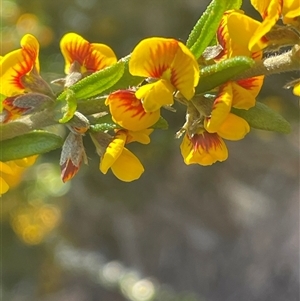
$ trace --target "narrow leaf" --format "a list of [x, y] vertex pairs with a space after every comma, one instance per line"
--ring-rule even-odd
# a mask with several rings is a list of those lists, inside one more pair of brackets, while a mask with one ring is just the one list
[[127, 89], [127, 88], [135, 86], [142, 82], [144, 78], [143, 77], [135, 76], [131, 75], [129, 71], [129, 65], [130, 55], [127, 56], [121, 59], [123, 61], [124, 65], [124, 71], [122, 76], [119, 80], [118, 82], [117, 82], [112, 86], [108, 89], [103, 92], [104, 93], [108, 94], [113, 91], [115, 91], [121, 89]]
[[45, 153], [58, 148], [62, 146], [63, 142], [62, 138], [52, 133], [44, 131], [37, 131], [18, 136], [8, 140], [2, 141], [0, 147], [0, 161], [6, 161], [19, 159], [30, 156]]
[[232, 112], [237, 115], [243, 118], [248, 122], [251, 127], [258, 129], [276, 132], [286, 134], [290, 133], [291, 127], [289, 123], [278, 113], [274, 111], [264, 104], [260, 102], [257, 102], [256, 105], [248, 110], [245, 110], [232, 108]]
[[198, 85], [196, 88], [196, 94], [204, 93], [224, 83], [240, 74], [242, 72], [248, 69], [253, 66], [254, 62], [251, 58], [242, 56], [238, 56], [224, 60], [218, 63], [202, 68], [200, 72], [200, 80]]
[[74, 94], [77, 99], [87, 99], [96, 95], [98, 95], [112, 86], [121, 78], [124, 72], [124, 63], [121, 59], [115, 64], [94, 73], [84, 78], [75, 84], [71, 86], [65, 91], [59, 95], [58, 100], [65, 100], [68, 94], [68, 90], [73, 90]]
[[65, 101], [61, 102], [58, 103], [63, 105], [62, 106], [60, 112], [60, 113], [64, 115], [59, 120], [60, 123], [65, 123], [69, 121], [73, 116], [74, 115], [77, 108], [77, 100], [74, 91], [68, 88], [66, 91], [67, 93]]
[[168, 123], [163, 117], [159, 117], [161, 118], [152, 126], [151, 127], [151, 128], [156, 129], [160, 129], [164, 130], [168, 129]]

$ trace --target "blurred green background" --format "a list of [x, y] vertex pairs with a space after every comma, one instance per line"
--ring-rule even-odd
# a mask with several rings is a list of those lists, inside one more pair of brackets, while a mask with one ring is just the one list
[[[59, 173], [59, 150], [38, 158], [38, 162], [27, 172], [19, 188], [12, 190], [1, 198], [1, 300], [24, 301], [122, 301], [126, 300], [143, 301], [155, 300], [168, 301], [270, 300], [274, 301], [299, 300], [299, 115], [298, 100], [290, 91], [282, 89], [283, 85], [296, 77], [296, 73], [268, 77], [258, 100], [267, 104], [291, 122], [293, 130], [288, 136], [254, 130], [242, 141], [227, 144], [229, 149], [229, 158], [226, 162], [208, 167], [184, 165], [179, 149], [180, 141], [174, 139], [174, 134], [184, 123], [184, 111], [179, 106], [177, 114], [164, 112], [170, 124], [170, 130], [153, 133], [150, 145], [132, 148], [145, 166], [145, 172], [140, 180], [132, 183], [122, 183], [110, 173], [104, 176], [98, 170], [99, 160], [88, 136], [84, 139], [90, 166], [84, 166], [70, 183], [62, 184]], [[49, 81], [63, 76], [64, 64], [59, 47], [60, 38], [67, 32], [77, 32], [91, 42], [105, 43], [112, 47], [119, 58], [128, 54], [142, 38], [153, 36], [173, 37], [184, 41], [209, 1], [191, 0], [124, 0], [70, 0], [60, 1], [38, 0], [14, 1], [2, 0], [0, 5], [1, 15], [1, 55], [19, 47], [19, 41], [25, 33], [34, 33], [41, 45], [40, 58], [42, 75]], [[246, 3], [243, 8], [258, 17], [257, 13]]]

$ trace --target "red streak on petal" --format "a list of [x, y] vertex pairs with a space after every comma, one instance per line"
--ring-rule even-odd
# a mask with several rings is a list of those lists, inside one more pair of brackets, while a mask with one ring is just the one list
[[250, 90], [258, 85], [256, 85], [257, 78], [255, 77], [251, 77], [253, 78], [242, 79], [237, 81], [238, 84], [244, 88], [248, 90]]
[[7, 97], [3, 102], [3, 110], [5, 113], [5, 117], [3, 121], [1, 122], [5, 123], [9, 122], [7, 121], [13, 120], [17, 118], [22, 115], [22, 114], [28, 110], [28, 108], [23, 108], [17, 107], [13, 104], [14, 100], [19, 96], [16, 96], [12, 97]]
[[222, 145], [220, 139], [220, 138], [217, 133], [212, 133], [204, 132], [201, 134], [196, 134], [191, 138], [190, 139], [194, 147], [194, 151], [197, 151], [199, 147], [206, 151], [208, 154], [209, 152], [209, 150], [213, 148], [215, 150], [221, 146]]
[[144, 109], [140, 100], [136, 98], [134, 93], [135, 92], [126, 90], [122, 90], [116, 92], [111, 95], [114, 99], [116, 97], [120, 104], [116, 107], [121, 108], [125, 108], [123, 112], [131, 112], [131, 117], [139, 117], [139, 119], [142, 119], [146, 114], [145, 110]]
[[35, 61], [31, 59], [33, 58], [27, 54], [29, 53], [24, 52], [22, 53], [23, 59], [22, 61], [19, 61], [18, 67], [12, 68], [14, 70], [14, 74], [12, 76], [11, 80], [11, 84], [15, 87], [22, 90], [25, 88], [21, 80], [21, 78], [27, 74], [33, 69]]
[[175, 48], [179, 47], [176, 45], [178, 45], [177, 41], [169, 41], [171, 42], [162, 43], [158, 44], [156, 48], [154, 49], [150, 49], [150, 56], [152, 64], [152, 66], [150, 66], [154, 69], [149, 70], [149, 74], [154, 78], [160, 78], [165, 71], [170, 67], [169, 62], [167, 62], [164, 58], [168, 59], [168, 55], [173, 55], [174, 51], [174, 47]]

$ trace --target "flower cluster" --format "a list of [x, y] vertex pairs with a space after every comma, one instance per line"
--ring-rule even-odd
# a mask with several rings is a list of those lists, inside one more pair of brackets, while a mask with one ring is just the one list
[[[252, 4], [262, 16], [262, 23], [247, 16], [241, 10], [229, 10], [224, 13], [216, 32], [215, 45], [207, 48], [213, 54], [196, 57], [191, 49], [177, 39], [154, 37], [144, 39], [136, 45], [127, 59], [118, 60], [114, 52], [109, 46], [98, 43], [91, 43], [75, 33], [68, 33], [61, 38], [60, 46], [65, 62], [65, 77], [51, 82], [62, 86], [62, 92], [56, 96], [50, 86], [40, 75], [39, 52], [39, 44], [34, 36], [27, 34], [21, 39], [21, 48], [7, 54], [0, 58], [2, 110], [0, 120], [3, 126], [37, 113], [52, 112], [44, 117], [50, 119], [46, 125], [64, 123], [70, 131], [63, 144], [60, 162], [63, 182], [68, 181], [77, 173], [82, 163], [88, 161], [82, 138], [88, 133], [100, 158], [99, 170], [106, 175], [109, 168], [118, 179], [128, 182], [138, 179], [144, 171], [142, 163], [126, 146], [132, 142], [150, 143], [150, 134], [159, 127], [159, 123], [165, 121], [161, 115], [164, 109], [170, 110], [175, 101], [186, 107], [186, 121], [176, 135], [177, 139], [184, 134], [180, 148], [183, 159], [186, 164], [210, 165], [218, 161], [225, 161], [228, 156], [228, 150], [223, 139], [235, 141], [243, 139], [250, 130], [249, 121], [236, 114], [240, 110], [248, 110], [256, 106], [256, 98], [263, 84], [264, 72], [255, 72], [247, 76], [233, 77], [202, 92], [198, 92], [197, 88], [202, 79], [201, 70], [206, 67], [221, 64], [235, 58], [245, 57], [257, 65], [261, 64], [266, 51], [289, 45], [299, 44], [300, 18], [300, 9], [296, 1], [280, 0], [259, 1], [251, 0]], [[123, 66], [125, 61], [127, 65], [122, 70], [124, 77], [111, 84], [113, 66]], [[10, 163], [1, 163], [1, 171], [4, 175], [11, 174]], [[9, 188], [1, 173], [1, 194]], [[295, 94], [299, 95], [299, 80], [292, 84]], [[283, 26], [277, 24], [282, 16]], [[100, 79], [104, 89], [99, 91]], [[99, 93], [90, 92], [94, 87]], [[85, 97], [85, 88], [89, 96]]]

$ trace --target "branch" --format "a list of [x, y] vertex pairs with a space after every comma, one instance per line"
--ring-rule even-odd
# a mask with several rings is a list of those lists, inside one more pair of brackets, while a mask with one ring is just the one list
[[261, 61], [255, 62], [255, 65], [241, 74], [232, 80], [237, 80], [249, 78], [262, 75], [266, 75], [266, 76], [274, 74], [278, 74], [284, 72], [299, 71], [300, 67], [300, 45], [295, 45], [292, 49], [286, 52], [279, 55], [271, 56]]

